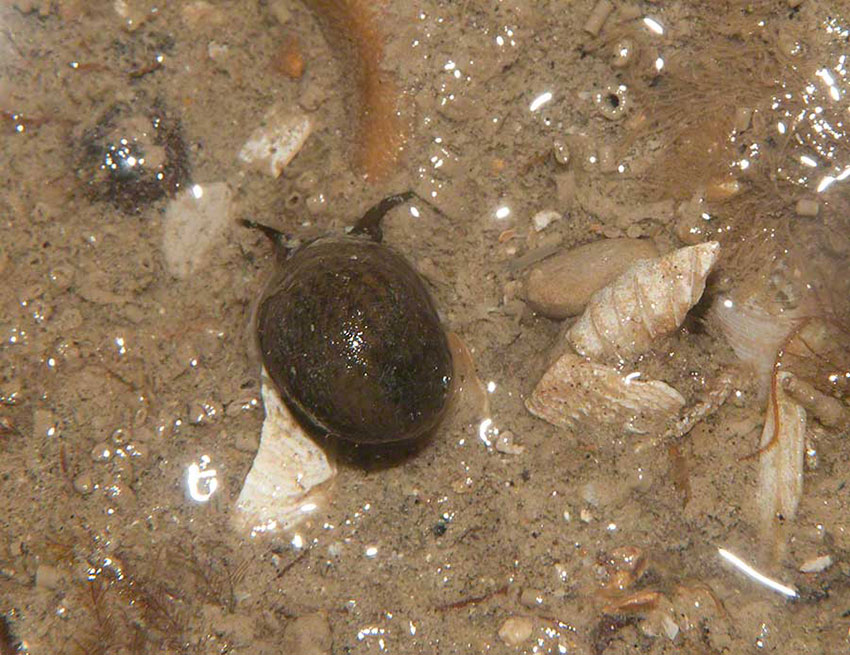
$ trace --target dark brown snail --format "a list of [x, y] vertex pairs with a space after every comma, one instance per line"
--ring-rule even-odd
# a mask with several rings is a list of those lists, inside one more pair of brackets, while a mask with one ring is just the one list
[[[323, 432], [356, 443], [383, 443], [417, 438], [433, 430], [445, 412], [452, 374], [452, 360], [444, 330], [424, 282], [405, 259], [381, 243], [380, 220], [389, 209], [411, 197], [412, 193], [389, 197], [368, 211], [349, 235], [321, 237], [294, 252], [282, 264], [263, 294], [257, 312], [257, 335], [263, 363], [286, 403], [301, 418]], [[281, 241], [272, 229], [249, 223]]]

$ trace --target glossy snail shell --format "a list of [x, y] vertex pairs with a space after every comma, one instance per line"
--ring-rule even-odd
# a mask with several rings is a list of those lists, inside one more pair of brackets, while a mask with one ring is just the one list
[[257, 311], [257, 332], [263, 362], [284, 400], [299, 417], [323, 432], [348, 441], [363, 443], [382, 443], [417, 438], [435, 429], [445, 411], [452, 374], [452, 361], [447, 340], [432, 300], [421, 278], [405, 259], [388, 248], [365, 237], [321, 237], [295, 252], [282, 266], [267, 287]]

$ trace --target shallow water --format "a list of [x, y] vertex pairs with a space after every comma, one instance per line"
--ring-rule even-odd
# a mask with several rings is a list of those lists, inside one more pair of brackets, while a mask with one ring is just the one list
[[[0, 653], [85, 653], [279, 653], [303, 637], [320, 653], [400, 653], [844, 652], [850, 627], [850, 502], [846, 429], [809, 420], [803, 495], [796, 516], [773, 531], [759, 525], [757, 451], [767, 402], [706, 311], [721, 294], [812, 308], [846, 333], [850, 231], [847, 56], [850, 7], [844, 1], [619, 3], [595, 37], [584, 29], [595, 2], [394, 2], [379, 10], [384, 68], [404, 93], [402, 119], [411, 125], [403, 155], [387, 176], [365, 182], [352, 165], [364, 136], [356, 127], [358, 62], [308, 6], [293, 1], [156, 3], [21, 0], [0, 6], [0, 109], [3, 113], [0, 286], [0, 607], [10, 634], [0, 628]], [[487, 404], [470, 383], [433, 439], [408, 457], [344, 458], [326, 504], [295, 530], [251, 537], [232, 528], [233, 506], [257, 448], [263, 413], [250, 327], [252, 306], [275, 262], [269, 242], [235, 222], [249, 216], [301, 239], [351, 225], [375, 200], [408, 188], [431, 200], [394, 209], [384, 223], [384, 242], [408, 258], [426, 279], [448, 329], [469, 347]], [[724, 252], [701, 302], [682, 328], [632, 365], [647, 377], [666, 380], [693, 401], [726, 372], [735, 380], [731, 399], [682, 438], [666, 441], [600, 429], [561, 430], [531, 416], [522, 404], [542, 373], [562, 324], [533, 313], [524, 302], [523, 280], [537, 253], [623, 235], [653, 238], [661, 251], [716, 238]], [[311, 116], [314, 130], [278, 179], [239, 160], [238, 153], [271, 107]], [[798, 368], [843, 401], [848, 369], [811, 356]], [[202, 200], [211, 240], [176, 241], [178, 223]], [[723, 548], [794, 591], [792, 599], [748, 578], [720, 556]], [[812, 574], [799, 571], [802, 564], [828, 554], [832, 564]], [[538, 232], [531, 217], [544, 209], [561, 215]], [[511, 617], [519, 644], [507, 645], [499, 631]], [[507, 430], [522, 452], [499, 445]], [[332, 647], [317, 637], [328, 627]]]

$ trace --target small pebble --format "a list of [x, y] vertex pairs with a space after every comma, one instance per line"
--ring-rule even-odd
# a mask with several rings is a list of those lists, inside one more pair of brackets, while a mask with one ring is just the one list
[[636, 239], [642, 237], [644, 234], [644, 228], [639, 224], [633, 224], [627, 227], [625, 234], [628, 238], [632, 238]]
[[676, 209], [676, 220], [674, 228], [674, 232], [679, 239], [687, 245], [695, 245], [706, 240], [709, 221], [705, 218], [702, 206], [699, 200], [682, 202]]
[[622, 38], [614, 43], [611, 62], [612, 66], [616, 68], [622, 68], [628, 65], [633, 59], [635, 51], [635, 44], [630, 38]]
[[88, 495], [93, 489], [94, 484], [92, 477], [89, 473], [81, 473], [74, 479], [73, 484], [75, 490], [82, 495]]
[[[69, 264], [59, 264], [49, 271], [48, 278], [57, 291], [64, 291], [71, 287], [74, 280], [75, 270]], [[0, 253], [0, 270], [2, 270], [2, 253]]]
[[268, 4], [268, 8], [273, 17], [282, 25], [288, 23], [291, 18], [291, 12], [289, 8], [289, 2], [286, 0], [271, 0]]
[[497, 451], [505, 454], [518, 455], [522, 454], [525, 450], [524, 446], [514, 443], [514, 436], [512, 432], [506, 430], [500, 433], [496, 439], [494, 446]]
[[799, 571], [806, 573], [815, 573], [824, 571], [833, 564], [833, 558], [829, 555], [817, 556], [806, 561], [800, 566]]
[[61, 576], [59, 571], [56, 567], [45, 565], [39, 565], [36, 571], [36, 575], [35, 584], [37, 588], [46, 589], [56, 589], [60, 586]]
[[545, 606], [545, 598], [544, 594], [541, 590], [529, 588], [524, 588], [520, 596], [520, 603], [525, 606], [531, 608], [539, 608]]
[[752, 115], [752, 111], [750, 108], [742, 107], [736, 110], [734, 121], [734, 128], [739, 133], [746, 131], [750, 125]]
[[610, 145], [606, 145], [599, 146], [598, 153], [598, 159], [600, 170], [603, 172], [608, 173], [616, 171], [618, 167], [618, 162], [615, 149]]
[[533, 629], [533, 622], [531, 618], [527, 617], [509, 617], [502, 625], [498, 632], [499, 636], [506, 645], [514, 647], [519, 645], [526, 641], [531, 637]]
[[320, 215], [322, 213], [327, 209], [327, 197], [322, 193], [319, 193], [308, 196], [305, 202], [305, 205], [309, 213], [314, 216]]
[[556, 161], [563, 166], [568, 166], [570, 159], [570, 150], [566, 143], [561, 140], [555, 140], [553, 143], [553, 153]]
[[33, 412], [33, 434], [38, 438], [52, 437], [56, 435], [57, 430], [55, 417], [51, 412], [47, 410], [38, 409]]
[[90, 453], [91, 457], [94, 462], [107, 462], [113, 457], [113, 450], [110, 444], [104, 441], [98, 443], [91, 449]]
[[817, 200], [809, 199], [801, 199], [797, 201], [795, 209], [797, 216], [814, 217], [818, 216], [820, 209], [820, 204]]
[[537, 264], [530, 270], [526, 283], [526, 297], [532, 309], [548, 317], [560, 319], [581, 313], [593, 293], [610, 283], [636, 261], [658, 256], [658, 249], [651, 240], [624, 239], [604, 239], [558, 253]]
[[251, 453], [256, 452], [259, 446], [259, 435], [254, 435], [242, 434], [235, 439], [234, 446], [238, 451]]

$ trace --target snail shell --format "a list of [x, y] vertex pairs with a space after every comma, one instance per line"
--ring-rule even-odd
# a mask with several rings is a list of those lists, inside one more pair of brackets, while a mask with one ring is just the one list
[[288, 259], [268, 285], [257, 311], [257, 332], [263, 363], [285, 401], [298, 415], [319, 430], [345, 440], [361, 443], [383, 443], [419, 437], [434, 429], [444, 414], [452, 375], [452, 361], [446, 336], [425, 284], [405, 259], [386, 247], [363, 237], [323, 237], [298, 250]]

